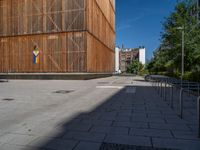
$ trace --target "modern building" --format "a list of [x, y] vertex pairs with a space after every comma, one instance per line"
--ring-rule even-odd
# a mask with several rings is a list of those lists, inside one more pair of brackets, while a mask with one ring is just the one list
[[120, 49], [121, 48], [117, 47], [115, 49], [115, 73], [120, 73], [120, 65], [119, 62], [120, 64], [119, 57]]
[[1, 55], [0, 60], [0, 73], [112, 73], [114, 70], [115, 44], [115, 0], [0, 0], [0, 51]]
[[139, 50], [139, 62], [144, 65], [146, 64], [146, 49], [144, 47], [140, 47]]
[[[120, 48], [122, 49], [118, 48], [115, 49], [119, 49], [119, 69], [122, 72], [126, 72], [127, 67], [135, 60], [137, 60], [144, 65], [146, 64], [146, 49], [143, 47], [139, 47], [141, 48]], [[116, 57], [116, 62], [117, 60], [117, 55]], [[116, 67], [117, 69], [117, 66]]]

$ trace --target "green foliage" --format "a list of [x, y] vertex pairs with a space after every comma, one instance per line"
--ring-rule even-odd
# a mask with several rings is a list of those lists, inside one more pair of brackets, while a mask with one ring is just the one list
[[127, 73], [137, 74], [141, 72], [144, 72], [144, 67], [138, 60], [134, 60], [127, 68]]
[[161, 43], [159, 48], [154, 52], [154, 56], [150, 63], [147, 65], [147, 69], [148, 69], [150, 73], [158, 74], [160, 72], [166, 72], [166, 74], [172, 76], [176, 77], [180, 77], [181, 73], [181, 60], [182, 52], [181, 54], [182, 44], [181, 46], [182, 40], [182, 30], [178, 30], [178, 27], [183, 27], [183, 28], [185, 35], [185, 58], [184, 56], [185, 62], [185, 66], [184, 66], [186, 73], [185, 78], [194, 80], [198, 80], [198, 75], [200, 71], [200, 28], [197, 24], [195, 17], [191, 15], [191, 10], [193, 9], [193, 5], [191, 5], [191, 1], [187, 0], [183, 1], [179, 1], [176, 6], [174, 12], [172, 12], [168, 18], [166, 18], [164, 23], [163, 24], [163, 31], [161, 34]]

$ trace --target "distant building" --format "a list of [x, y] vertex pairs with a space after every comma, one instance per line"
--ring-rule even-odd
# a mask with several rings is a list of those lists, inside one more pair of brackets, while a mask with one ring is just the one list
[[146, 50], [143, 46], [142, 48], [139, 48], [139, 62], [141, 62], [144, 66], [146, 63]]
[[137, 60], [143, 64], [144, 66], [146, 63], [146, 51], [144, 47], [139, 47], [141, 48], [128, 48], [130, 49], [124, 48], [116, 48], [116, 52], [115, 55], [116, 53], [115, 59], [116, 63], [115, 64], [116, 68], [116, 72], [126, 72], [127, 67], [135, 60]]
[[117, 47], [115, 49], [115, 71], [116, 73], [120, 73], [120, 69], [119, 60], [119, 53], [120, 49], [121, 48]]

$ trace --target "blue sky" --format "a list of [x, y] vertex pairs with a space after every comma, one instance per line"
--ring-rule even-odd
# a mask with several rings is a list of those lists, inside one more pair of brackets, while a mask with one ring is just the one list
[[147, 58], [149, 59], [153, 56], [153, 51], [159, 46], [160, 40], [160, 34], [162, 30], [162, 22], [164, 22], [164, 18], [168, 16], [174, 9], [176, 2], [176, 0], [116, 0], [116, 35], [117, 33], [116, 41], [116, 45], [121, 47], [122, 43], [127, 48], [133, 48], [138, 47], [141, 45], [146, 47], [147, 51]]

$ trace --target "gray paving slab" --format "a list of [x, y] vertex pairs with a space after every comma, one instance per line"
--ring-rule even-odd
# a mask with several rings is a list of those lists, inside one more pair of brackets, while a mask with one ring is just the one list
[[79, 123], [81, 124], [90, 124], [94, 126], [96, 125], [101, 126], [109, 126], [107, 127], [111, 126], [113, 121], [111, 120], [84, 120]]
[[106, 135], [106, 134], [99, 133], [89, 132], [78, 132], [70, 131], [66, 133], [63, 137], [63, 139], [79, 140], [94, 142], [102, 142]]
[[89, 130], [92, 126], [89, 122], [89, 124], [82, 123], [84, 124], [78, 123], [80, 124], [74, 123], [76, 124], [69, 124], [68, 126], [68, 124], [65, 126], [63, 127], [68, 130], [81, 131], [89, 131]]
[[97, 143], [87, 142], [83, 142], [81, 141], [75, 148], [74, 150], [99, 150], [101, 145], [101, 143]]
[[119, 122], [121, 121], [117, 121], [113, 123], [113, 126], [122, 127], [137, 128], [148, 128], [148, 123], [140, 122], [130, 122], [132, 121], [126, 122], [121, 122], [123, 121]]
[[163, 148], [163, 147], [166, 148], [170, 148], [182, 150], [199, 150], [200, 148], [200, 141], [188, 140], [171, 139], [157, 138], [153, 138], [152, 141], [153, 141], [153, 145], [154, 147]]
[[108, 135], [105, 139], [104, 142], [110, 143], [123, 144], [131, 145], [148, 146], [152, 146], [151, 143], [151, 141], [149, 137], [145, 137], [133, 136], [112, 135]]
[[46, 149], [61, 150], [72, 150], [78, 143], [78, 141], [72, 140], [59, 139], [53, 138], [49, 138], [41, 137], [43, 138], [38, 138], [35, 140], [31, 142], [30, 142], [28, 146], [34, 147], [35, 148]]
[[[29, 147], [22, 146], [16, 145], [7, 144], [4, 144], [0, 145], [0, 150], [34, 150]], [[36, 149], [35, 148], [35, 150], [36, 150]], [[38, 148], [38, 150], [39, 150], [39, 149]], [[41, 148], [41, 150], [42, 150], [42, 149]]]
[[133, 129], [133, 127], [130, 131], [130, 135], [142, 136], [153, 137], [167, 137], [171, 138], [173, 137], [170, 131], [168, 130], [151, 129]]
[[146, 118], [136, 117], [138, 118], [134, 117], [130, 119], [135, 122], [143, 122], [156, 123], [165, 123], [166, 122], [164, 118]]
[[184, 131], [172, 130], [172, 134], [173, 134], [175, 138], [180, 139], [184, 139], [189, 140], [187, 139], [192, 140], [200, 140], [197, 135], [197, 132], [189, 131]]
[[161, 123], [163, 124], [155, 123], [150, 123], [150, 128], [155, 129], [159, 129], [174, 130], [178, 130], [187, 131], [191, 131], [191, 129], [185, 124], [171, 124]]
[[107, 127], [99, 126], [95, 126], [89, 131], [92, 132], [98, 133], [102, 133], [109, 134], [107, 133], [111, 134], [115, 134], [128, 135], [129, 129], [130, 128], [122, 127]]
[[[188, 142], [188, 140], [195, 143], [199, 140], [196, 137], [197, 127], [194, 121], [195, 116], [195, 111], [191, 109], [193, 105], [187, 105], [191, 107], [184, 113], [185, 117], [183, 120], [178, 117], [176, 109], [172, 110], [160, 97], [151, 86], [151, 84], [146, 82], [134, 81], [138, 79], [143, 80], [139, 77], [111, 77], [109, 78], [85, 81], [11, 81], [0, 88], [0, 137], [0, 142], [21, 145], [28, 145], [29, 147], [38, 149], [40, 148], [53, 149], [65, 147], [68, 143], [70, 148], [78, 148], [97, 147], [95, 142], [100, 143], [106, 140], [114, 143], [135, 145], [142, 146], [151, 146], [151, 139], [165, 139], [173, 141], [182, 140], [177, 142]], [[112, 86], [127, 86], [136, 88], [135, 93], [127, 93], [126, 89], [104, 88], [101, 89], [97, 88], [99, 82], [107, 82]], [[74, 90], [74, 92], [67, 94], [54, 94], [59, 90]], [[1, 101], [4, 97], [12, 97], [16, 100], [9, 102]], [[164, 148], [164, 145], [159, 145]]]

